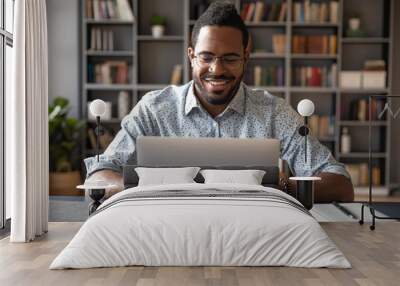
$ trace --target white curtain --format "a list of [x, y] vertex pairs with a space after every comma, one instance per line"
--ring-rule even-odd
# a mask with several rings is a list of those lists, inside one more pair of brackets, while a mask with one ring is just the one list
[[14, 49], [13, 93], [11, 97], [6, 99], [6, 187], [11, 188], [11, 233], [10, 242], [26, 242], [30, 241], [46, 232], [48, 228], [48, 105], [48, 59], [47, 36], [46, 7], [45, 0], [19, 0], [15, 2], [14, 35]]

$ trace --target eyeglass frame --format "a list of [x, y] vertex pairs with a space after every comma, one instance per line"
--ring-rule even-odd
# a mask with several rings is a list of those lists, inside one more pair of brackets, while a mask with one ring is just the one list
[[[200, 53], [196, 55], [193, 55], [193, 60], [194, 58], [197, 63], [197, 64], [199, 67], [208, 68], [215, 64], [218, 59], [222, 62], [221, 63], [225, 68], [234, 70], [239, 68], [239, 63], [243, 62], [245, 59], [244, 57], [240, 57], [239, 55], [237, 60], [238, 66], [237, 67], [229, 66], [229, 64], [227, 64], [226, 57], [233, 56], [235, 55], [229, 54], [227, 55], [217, 56], [207, 53]], [[211, 63], [202, 62], [204, 63], [199, 63], [199, 61], [202, 61], [201, 56], [204, 55], [208, 55], [213, 59], [209, 62]]]

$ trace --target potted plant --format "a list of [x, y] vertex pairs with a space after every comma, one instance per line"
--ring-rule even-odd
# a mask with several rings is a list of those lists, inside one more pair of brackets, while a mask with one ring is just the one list
[[158, 15], [154, 15], [151, 17], [151, 21], [152, 33], [153, 37], [158, 38], [162, 37], [164, 35], [166, 22], [166, 18], [163, 16]]
[[79, 162], [78, 145], [80, 141], [82, 128], [84, 123], [73, 117], [68, 117], [69, 108], [69, 100], [62, 97], [56, 97], [50, 105], [48, 109], [49, 113], [49, 144], [50, 160], [49, 164], [50, 170], [49, 182], [50, 192], [51, 195], [79, 195], [75, 187], [81, 183], [81, 179], [79, 169], [80, 164]]

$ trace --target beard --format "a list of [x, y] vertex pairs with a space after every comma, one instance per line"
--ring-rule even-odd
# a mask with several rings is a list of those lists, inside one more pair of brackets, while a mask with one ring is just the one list
[[206, 100], [209, 104], [216, 105], [224, 105], [229, 103], [235, 95], [239, 88], [243, 75], [236, 79], [233, 85], [227, 91], [223, 90], [216, 92], [209, 92], [205, 87], [202, 80], [209, 79], [216, 79], [214, 80], [220, 79], [233, 80], [233, 77], [223, 76], [215, 76], [207, 74], [199, 77], [193, 75], [195, 85], [196, 89], [201, 97]]

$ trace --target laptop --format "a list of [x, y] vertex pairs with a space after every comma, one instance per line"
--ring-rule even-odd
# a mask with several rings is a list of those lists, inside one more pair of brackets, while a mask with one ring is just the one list
[[280, 153], [280, 143], [278, 139], [259, 139], [219, 138], [199, 138], [142, 136], [137, 138], [136, 142], [137, 152], [137, 164], [144, 166], [278, 166]]

